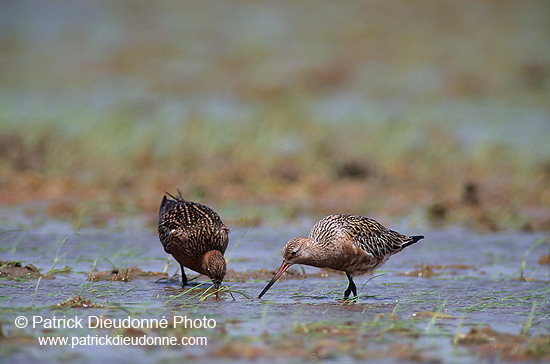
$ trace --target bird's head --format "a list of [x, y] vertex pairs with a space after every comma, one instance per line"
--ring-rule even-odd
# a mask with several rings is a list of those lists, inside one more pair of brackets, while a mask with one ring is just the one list
[[305, 237], [295, 237], [289, 240], [283, 249], [283, 259], [288, 265], [297, 264], [307, 264], [310, 256], [311, 256], [309, 246], [310, 239]]
[[283, 249], [283, 261], [281, 265], [277, 271], [272, 279], [257, 297], [261, 298], [267, 291], [282, 275], [291, 265], [296, 264], [300, 264], [307, 263], [310, 256], [308, 247], [309, 239], [305, 237], [295, 237], [289, 240]]
[[226, 273], [226, 261], [223, 255], [220, 251], [216, 250], [211, 250], [205, 254], [203, 264], [206, 272], [209, 277], [213, 282], [214, 288], [218, 289], [221, 285]]

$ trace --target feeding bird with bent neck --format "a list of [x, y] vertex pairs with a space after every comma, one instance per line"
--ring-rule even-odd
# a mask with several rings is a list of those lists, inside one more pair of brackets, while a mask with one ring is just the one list
[[348, 299], [351, 293], [357, 297], [357, 289], [353, 280], [354, 276], [370, 273], [384, 263], [393, 255], [424, 238], [422, 235], [414, 236], [407, 236], [386, 228], [375, 220], [363, 216], [338, 214], [325, 217], [314, 225], [308, 237], [294, 237], [283, 247], [283, 262], [272, 279], [257, 297], [261, 298], [292, 264], [302, 264], [322, 268], [327, 268], [345, 272], [349, 282], [348, 286], [344, 294], [344, 300]]
[[166, 252], [172, 255], [180, 265], [183, 285], [188, 285], [188, 280], [183, 267], [185, 267], [209, 277], [217, 290], [220, 286], [226, 274], [226, 262], [223, 255], [228, 245], [228, 239], [229, 229], [225, 226], [217, 213], [210, 207], [194, 202], [186, 201], [178, 190], [179, 197], [175, 197], [170, 194], [166, 193], [171, 199], [164, 196], [160, 205], [158, 231], [160, 240]]

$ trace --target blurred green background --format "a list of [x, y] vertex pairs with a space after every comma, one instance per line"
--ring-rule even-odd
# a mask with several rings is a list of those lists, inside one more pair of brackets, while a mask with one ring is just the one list
[[0, 3], [0, 205], [23, 205], [31, 211], [42, 208], [54, 216], [71, 219], [76, 226], [104, 224], [122, 216], [145, 215], [153, 225], [162, 193], [180, 188], [186, 198], [214, 206], [230, 224], [255, 224], [269, 220], [330, 213], [358, 213], [376, 217], [417, 217], [436, 224], [456, 223], [483, 229], [550, 230], [550, 1], [430, 1], [419, 4], [406, 1], [335, 2], [331, 1], [214, 2], [210, 1], [33, 1], [5, 0]]

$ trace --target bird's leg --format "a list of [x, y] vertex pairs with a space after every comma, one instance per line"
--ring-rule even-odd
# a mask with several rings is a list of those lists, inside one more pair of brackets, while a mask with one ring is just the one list
[[183, 265], [180, 265], [181, 269], [182, 282], [182, 286], [186, 286], [188, 282], [187, 276], [186, 276]]
[[353, 293], [354, 297], [358, 295], [357, 294], [356, 286], [351, 275], [350, 274], [346, 272], [347, 277], [349, 281], [349, 285], [344, 294], [344, 298], [346, 301], [349, 297], [350, 293]]

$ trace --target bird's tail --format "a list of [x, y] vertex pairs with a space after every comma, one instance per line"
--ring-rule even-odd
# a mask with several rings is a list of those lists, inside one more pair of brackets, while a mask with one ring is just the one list
[[411, 236], [412, 240], [403, 244], [401, 247], [403, 249], [418, 242], [419, 240], [424, 239], [424, 237], [423, 235], [419, 235], [417, 236]]
[[[176, 206], [178, 202], [185, 202], [185, 201], [181, 192], [179, 188], [177, 189], [178, 195], [177, 197], [167, 192], [165, 192], [165, 196], [163, 196], [159, 210], [159, 219], [163, 218], [164, 214], [171, 210]], [[172, 199], [165, 198], [167, 194]]]

